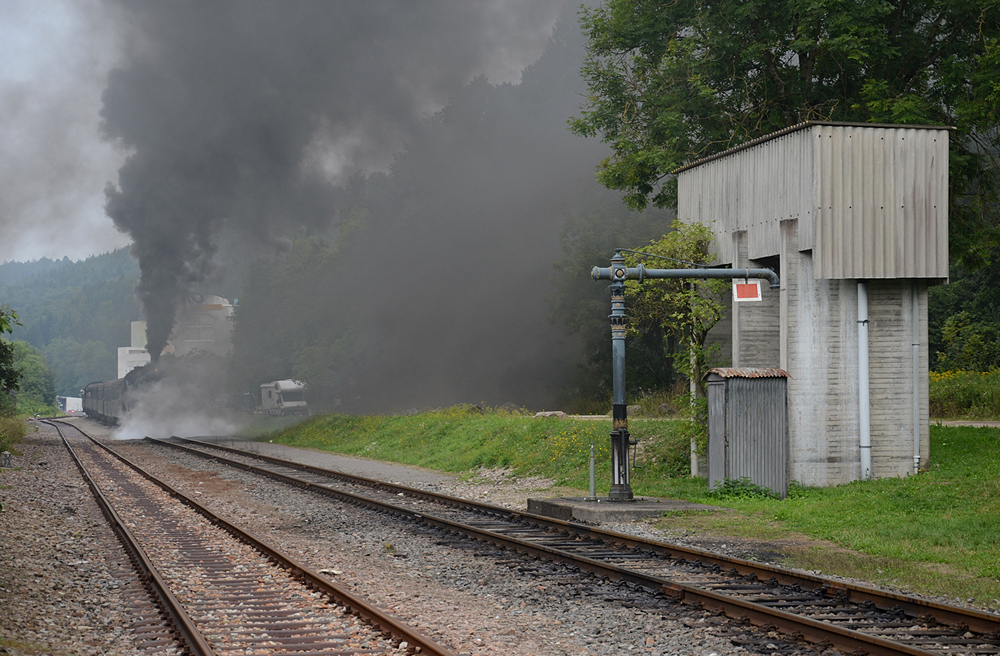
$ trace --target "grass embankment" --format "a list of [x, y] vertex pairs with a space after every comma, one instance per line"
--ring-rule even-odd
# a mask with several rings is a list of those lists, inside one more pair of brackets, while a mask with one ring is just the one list
[[[753, 498], [714, 500], [707, 495], [703, 482], [692, 491], [693, 479], [671, 481], [665, 494], [734, 508], [738, 513], [717, 513], [664, 519], [666, 525], [754, 539], [789, 542], [783, 548], [790, 565], [869, 580], [874, 582], [975, 601], [1000, 609], [1000, 428], [931, 427], [931, 463], [928, 471], [915, 477], [877, 479], [869, 482], [856, 482], [832, 488], [802, 488], [794, 485], [786, 501]], [[829, 542], [841, 549], [831, 550]]]
[[[686, 477], [688, 437], [683, 433], [684, 421], [636, 420], [630, 423], [631, 433], [642, 440], [632, 481], [636, 494], [677, 498], [732, 508], [735, 512], [684, 514], [664, 517], [662, 524], [667, 528], [777, 543], [770, 550], [782, 552], [785, 564], [925, 592], [975, 600], [981, 604], [1000, 608], [1000, 430], [932, 426], [930, 469], [919, 476], [852, 483], [833, 488], [807, 488], [793, 485], [787, 500], [748, 496], [720, 498], [709, 494], [705, 479]], [[607, 494], [610, 421], [579, 421], [564, 419], [539, 419], [503, 412], [480, 413], [461, 408], [406, 417], [355, 417], [334, 415], [317, 417], [269, 436], [274, 442], [420, 466], [455, 473], [473, 473], [477, 467], [510, 467], [519, 475], [539, 475], [554, 480], [556, 485], [586, 490], [590, 438], [597, 447], [599, 494]]]
[[[471, 407], [456, 407], [412, 416], [361, 416], [329, 415], [315, 418], [267, 436], [277, 442], [458, 473], [468, 472], [479, 467], [508, 467], [519, 475], [538, 475], [554, 479], [557, 485], [584, 489], [587, 485], [589, 447], [594, 440], [599, 482], [610, 477], [610, 421], [589, 421], [534, 417], [502, 410], [483, 412]], [[670, 430], [671, 421], [637, 421], [631, 423], [632, 435], [642, 440], [643, 468], [636, 473], [636, 484], [683, 474], [689, 467], [684, 451], [689, 441], [678, 432]]]

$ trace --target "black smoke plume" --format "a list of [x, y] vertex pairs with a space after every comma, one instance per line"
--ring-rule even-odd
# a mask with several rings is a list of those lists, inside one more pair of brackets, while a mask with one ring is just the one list
[[116, 182], [106, 187], [106, 211], [120, 230], [129, 234], [142, 272], [138, 292], [147, 318], [148, 350], [157, 359], [169, 337], [179, 303], [214, 270], [217, 239], [223, 231], [235, 230], [264, 247], [295, 226], [323, 225], [336, 219], [339, 182], [354, 172], [383, 169], [422, 120], [444, 105], [450, 95], [479, 73], [501, 75], [517, 70], [540, 53], [562, 1], [516, 0], [485, 2], [387, 0], [378, 2], [215, 2], [199, 0], [184, 2], [126, 2], [119, 9], [126, 41], [126, 64], [110, 73], [101, 111], [103, 134], [131, 151]]

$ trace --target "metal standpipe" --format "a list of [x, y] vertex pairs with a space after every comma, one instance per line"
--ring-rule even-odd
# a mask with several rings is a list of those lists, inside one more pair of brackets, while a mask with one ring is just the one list
[[612, 337], [613, 381], [612, 429], [611, 433], [612, 451], [612, 483], [609, 494], [609, 501], [628, 501], [633, 499], [633, 494], [630, 484], [628, 451], [629, 441], [625, 387], [625, 280], [629, 277], [623, 254], [617, 250], [611, 261], [609, 276], [612, 281], [610, 286], [611, 296], [611, 312], [610, 317]]
[[636, 267], [627, 267], [622, 252], [628, 249], [617, 249], [609, 267], [593, 267], [592, 277], [595, 281], [611, 279], [611, 315], [613, 382], [612, 429], [610, 434], [612, 445], [612, 483], [609, 493], [608, 501], [633, 501], [634, 497], [630, 482], [630, 472], [628, 450], [630, 443], [627, 412], [625, 377], [625, 337], [626, 323], [625, 300], [625, 280], [634, 280], [680, 278], [699, 278], [736, 279], [763, 278], [768, 280], [771, 289], [779, 289], [779, 280], [773, 269], [647, 269], [641, 263]]

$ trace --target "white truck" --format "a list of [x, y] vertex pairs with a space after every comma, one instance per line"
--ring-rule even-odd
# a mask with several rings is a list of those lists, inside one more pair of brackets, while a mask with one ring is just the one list
[[288, 379], [261, 384], [261, 406], [263, 411], [270, 416], [303, 415], [308, 415], [307, 404], [304, 397], [305, 383], [298, 381]]
[[82, 397], [73, 397], [57, 396], [57, 404], [60, 410], [68, 414], [75, 415], [83, 413]]

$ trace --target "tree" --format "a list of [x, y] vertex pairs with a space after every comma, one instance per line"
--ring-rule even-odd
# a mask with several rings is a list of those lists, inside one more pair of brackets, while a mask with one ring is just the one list
[[19, 386], [20, 373], [15, 364], [14, 348], [12, 343], [3, 338], [3, 335], [11, 333], [13, 325], [19, 325], [17, 314], [13, 312], [9, 305], [3, 304], [0, 308], [0, 416], [12, 415], [16, 408], [13, 398]]
[[49, 366], [43, 354], [36, 348], [24, 341], [15, 341], [12, 343], [14, 364], [19, 371], [20, 377], [19, 385], [20, 389], [17, 399], [18, 411], [22, 414], [50, 414], [54, 412], [56, 403], [55, 374]]
[[956, 370], [987, 371], [997, 367], [1000, 362], [1000, 345], [998, 341], [1000, 333], [995, 322], [980, 322], [975, 320], [969, 311], [961, 311], [947, 319], [943, 325], [941, 338], [945, 349], [936, 353], [935, 369], [942, 371]]
[[[699, 397], [706, 395], [702, 378], [712, 356], [704, 347], [708, 333], [723, 317], [727, 309], [722, 301], [729, 284], [728, 280], [691, 278], [638, 281], [627, 281], [626, 286], [626, 305], [629, 317], [628, 333], [639, 338], [650, 334], [660, 340], [659, 349], [661, 353], [672, 354], [676, 367], [688, 377]], [[631, 267], [641, 259], [649, 268], [685, 268], [691, 264], [709, 264], [713, 261], [708, 251], [713, 238], [711, 230], [700, 224], [686, 224], [677, 219], [673, 224], [671, 232], [641, 249], [644, 253], [670, 259], [666, 261], [642, 255], [629, 254], [626, 259]], [[678, 340], [685, 348], [674, 354], [670, 346], [670, 340]]]
[[92, 382], [100, 380], [110, 380], [117, 377], [115, 353], [103, 342], [95, 340], [80, 343], [72, 337], [58, 337], [40, 349], [56, 374], [56, 391], [59, 395], [75, 397], [80, 396], [82, 388]]
[[[580, 210], [565, 213], [561, 238], [561, 256], [554, 262], [553, 291], [549, 299], [551, 318], [566, 334], [579, 341], [583, 357], [572, 384], [565, 387], [557, 406], [565, 410], [583, 413], [607, 412], [612, 392], [611, 339], [608, 322], [609, 293], [607, 285], [595, 283], [588, 273], [594, 265], [606, 266], [615, 248], [647, 242], [670, 229], [671, 212], [656, 210], [629, 214], [613, 193], [596, 185], [580, 193]], [[626, 379], [631, 390], [667, 389], [673, 384], [675, 376], [672, 357], [673, 348], [663, 349], [665, 338], [654, 330], [642, 332], [639, 339], [629, 341], [626, 362]]]
[[13, 329], [11, 338], [28, 342], [42, 351], [57, 377], [57, 394], [78, 397], [82, 383], [115, 378], [117, 348], [130, 344], [130, 321], [141, 319], [141, 312], [133, 291], [137, 281], [138, 267], [129, 255], [127, 247], [106, 254], [93, 256], [78, 262], [61, 261], [59, 266], [41, 268], [26, 276], [15, 276], [19, 269], [6, 270], [18, 263], [0, 264], [0, 279], [18, 278], [11, 283], [0, 287], [0, 296], [18, 309], [18, 327]]
[[1000, 291], [995, 282], [1000, 275], [1000, 251], [994, 251], [988, 265], [971, 271], [955, 265], [951, 266], [950, 284], [932, 287], [929, 291], [930, 297], [928, 319], [929, 349], [931, 354], [931, 368], [938, 371], [957, 370], [986, 371], [1000, 367]]
[[808, 3], [800, 0], [607, 0], [601, 7], [582, 10], [581, 21], [589, 40], [584, 70], [590, 91], [580, 116], [570, 122], [575, 134], [601, 137], [614, 151], [597, 169], [600, 183], [622, 192], [630, 208], [675, 205], [677, 189], [670, 173], [681, 165], [803, 121], [820, 120], [949, 125], [958, 128], [950, 141], [950, 195], [952, 254], [973, 266], [981, 265], [1000, 240], [1000, 211], [998, 207], [1000, 134], [996, 114], [1000, 101], [1000, 4], [995, 0], [816, 0]]

